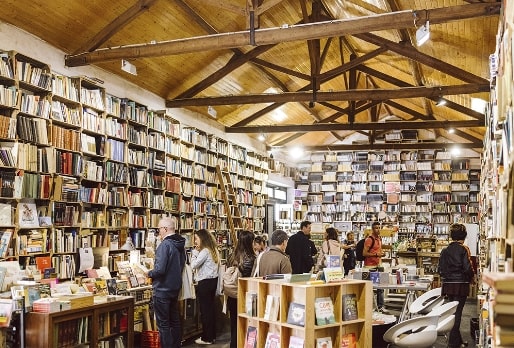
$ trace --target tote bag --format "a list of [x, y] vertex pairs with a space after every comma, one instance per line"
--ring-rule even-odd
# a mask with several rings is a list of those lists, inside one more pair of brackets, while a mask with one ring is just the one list
[[179, 294], [179, 300], [191, 299], [195, 299], [196, 297], [195, 289], [193, 279], [193, 272], [191, 266], [191, 265], [186, 263], [184, 266], [182, 274], [182, 286], [181, 290]]

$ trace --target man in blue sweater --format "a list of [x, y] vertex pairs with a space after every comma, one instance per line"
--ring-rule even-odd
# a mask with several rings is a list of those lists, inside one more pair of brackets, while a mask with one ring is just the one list
[[156, 251], [154, 269], [148, 272], [148, 277], [152, 278], [154, 308], [159, 334], [161, 347], [165, 347], [176, 348], [181, 347], [182, 336], [179, 311], [178, 306], [178, 296], [182, 286], [182, 272], [185, 262], [185, 239], [175, 232], [176, 228], [177, 222], [175, 217], [163, 217], [159, 223], [159, 235], [162, 240]]

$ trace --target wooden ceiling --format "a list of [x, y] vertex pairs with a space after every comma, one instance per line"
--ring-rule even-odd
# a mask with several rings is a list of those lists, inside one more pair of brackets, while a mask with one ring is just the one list
[[[216, 111], [216, 120], [225, 126], [228, 133], [247, 133], [254, 137], [264, 133], [266, 145], [277, 148], [301, 145], [308, 150], [378, 148], [385, 133], [401, 129], [428, 129], [434, 132], [438, 142], [465, 143], [465, 147], [480, 149], [485, 130], [483, 113], [471, 110], [471, 98], [489, 99], [489, 55], [494, 52], [500, 3], [496, 1], [430, 0], [93, 0], [83, 1], [61, 0], [3, 0], [0, 19], [28, 31], [69, 54], [63, 58], [68, 66], [93, 64], [122, 77], [164, 98], [168, 108], [186, 108], [207, 116], [209, 107]], [[429, 21], [430, 39], [422, 46], [416, 46], [416, 30]], [[137, 66], [137, 77], [120, 69], [122, 58]], [[424, 142], [410, 147], [432, 147], [432, 143]], [[435, 102], [445, 98], [446, 106], [436, 107]], [[457, 128], [453, 134], [448, 131], [450, 127]]]

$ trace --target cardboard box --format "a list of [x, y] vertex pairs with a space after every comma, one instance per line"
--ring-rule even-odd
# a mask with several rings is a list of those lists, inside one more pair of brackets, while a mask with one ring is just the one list
[[61, 296], [57, 298], [61, 304], [61, 310], [73, 309], [91, 306], [94, 304], [94, 296], [89, 293], [80, 294], [76, 294]]

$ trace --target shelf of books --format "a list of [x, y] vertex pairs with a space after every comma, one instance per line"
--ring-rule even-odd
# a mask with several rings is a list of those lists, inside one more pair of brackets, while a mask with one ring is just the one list
[[503, 11], [499, 18], [496, 50], [491, 54], [489, 62], [491, 82], [490, 100], [485, 112], [487, 129], [484, 136], [484, 150], [482, 156], [482, 170], [480, 180], [482, 190], [480, 192], [480, 224], [481, 228], [479, 270], [482, 282], [481, 306], [479, 344], [490, 347], [511, 346], [514, 341], [512, 302], [512, 286], [514, 279], [513, 267], [514, 251], [514, 218], [512, 206], [514, 198], [514, 173], [513, 138], [514, 115], [511, 97], [514, 80], [512, 76], [512, 36], [514, 4], [505, 2]]
[[[31, 312], [26, 315], [25, 347], [62, 347], [77, 346], [100, 347], [133, 347], [133, 328], [134, 300], [130, 297], [121, 296], [107, 299], [101, 303], [94, 303], [91, 295], [91, 305], [47, 313]], [[69, 306], [74, 307], [73, 300]]]
[[314, 154], [309, 164], [297, 173], [296, 182], [295, 199], [302, 203], [302, 210], [310, 221], [333, 225], [344, 232], [353, 231], [359, 239], [372, 222], [377, 221], [384, 227], [398, 227], [398, 238], [428, 237], [434, 235], [443, 240], [448, 240], [448, 228], [451, 223], [478, 223], [479, 214], [480, 170], [479, 158], [454, 158], [447, 151], [426, 150], [410, 151], [388, 150], [386, 151], [363, 151]]
[[[154, 111], [136, 101], [112, 95], [94, 80], [84, 77], [66, 76], [52, 71], [49, 65], [14, 51], [0, 51], [0, 232], [1, 236], [0, 259], [18, 259], [23, 267], [35, 264], [35, 257], [49, 257], [59, 279], [71, 278], [75, 269], [61, 266], [64, 259], [75, 265], [77, 248], [108, 248], [110, 271], [116, 271], [116, 261], [127, 260], [127, 249], [135, 248], [144, 253], [145, 242], [156, 230], [160, 216], [175, 215], [179, 222], [178, 230], [191, 242], [194, 231], [203, 228], [216, 231], [223, 258], [227, 256], [232, 245], [215, 174], [216, 164], [233, 172], [233, 180], [246, 228], [262, 233], [268, 169], [268, 162], [265, 156], [178, 121], [164, 111]], [[49, 242], [41, 244], [39, 235], [46, 235]]]
[[323, 342], [334, 347], [365, 347], [371, 340], [372, 287], [370, 282], [351, 280], [334, 283], [320, 284], [294, 283], [281, 280], [264, 280], [256, 278], [239, 278], [238, 298], [245, 300], [238, 301], [238, 346], [251, 347], [260, 347], [267, 346], [274, 341], [281, 342], [276, 347], [324, 347]]

